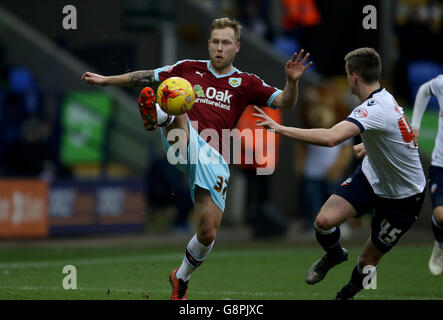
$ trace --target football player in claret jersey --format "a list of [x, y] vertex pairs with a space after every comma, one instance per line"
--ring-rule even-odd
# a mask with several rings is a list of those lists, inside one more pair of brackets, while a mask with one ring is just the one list
[[437, 276], [441, 275], [443, 271], [443, 117], [443, 74], [421, 85], [417, 93], [415, 101], [411, 124], [416, 139], [418, 139], [420, 132], [420, 125], [422, 117], [431, 96], [437, 97], [440, 108], [440, 113], [438, 129], [435, 141], [435, 145], [433, 150], [431, 164], [428, 171], [429, 185], [431, 193], [431, 198], [433, 209], [433, 213], [431, 223], [435, 239], [434, 246], [429, 263], [429, 269], [432, 275]]
[[[83, 74], [82, 79], [91, 85], [147, 86], [173, 76], [177, 76], [187, 79], [194, 88], [196, 99], [194, 106], [188, 113], [174, 117], [164, 113], [155, 102], [155, 97], [151, 88], [149, 95], [139, 96], [139, 108], [143, 116], [144, 125], [147, 130], [153, 130], [160, 125], [163, 146], [166, 152], [171, 146], [168, 136], [179, 128], [186, 138], [173, 142], [186, 164], [178, 166], [188, 174], [191, 192], [196, 214], [196, 233], [187, 245], [184, 258], [181, 265], [170, 273], [169, 279], [172, 286], [171, 299], [181, 300], [185, 299], [191, 273], [198, 268], [208, 255], [213, 247], [225, 206], [225, 197], [230, 174], [227, 163], [229, 159], [223, 159], [224, 151], [230, 147], [223, 138], [222, 130], [233, 130], [243, 111], [249, 104], [285, 108], [294, 108], [298, 94], [298, 81], [305, 71], [313, 63], [308, 61], [309, 53], [304, 55], [303, 50], [294, 54], [284, 67], [286, 83], [283, 91], [270, 86], [255, 75], [240, 71], [232, 65], [235, 57], [240, 49], [240, 25], [227, 17], [213, 20], [210, 30], [210, 37], [208, 41], [209, 57], [208, 61], [184, 60], [173, 65], [151, 70], [138, 71], [116, 76], [103, 76], [89, 72]], [[208, 150], [199, 154], [198, 150]], [[205, 136], [208, 131], [213, 134]], [[193, 158], [197, 163], [191, 163]]]
[[414, 136], [402, 109], [388, 91], [380, 86], [381, 62], [379, 54], [373, 48], [359, 48], [345, 55], [347, 79], [352, 93], [360, 98], [361, 104], [352, 111], [348, 118], [329, 129], [303, 129], [287, 127], [277, 124], [261, 110], [256, 108], [259, 125], [273, 129], [278, 133], [313, 144], [325, 146], [334, 146], [354, 136], [361, 135], [362, 143], [353, 147], [356, 156], [363, 159], [362, 164], [330, 197], [325, 203], [318, 214], [314, 226], [316, 230], [316, 239], [327, 253], [313, 264], [308, 271], [305, 279], [308, 284], [314, 284], [322, 280], [332, 267], [347, 260], [348, 253], [340, 244], [340, 225], [351, 217], [356, 217], [373, 210], [371, 233], [358, 258], [357, 264], [353, 270], [350, 281], [337, 293], [336, 300], [351, 300], [360, 290], [370, 284], [370, 280], [375, 274], [369, 275], [370, 271], [374, 272], [381, 259], [399, 240], [417, 219], [423, 203], [426, 183]]

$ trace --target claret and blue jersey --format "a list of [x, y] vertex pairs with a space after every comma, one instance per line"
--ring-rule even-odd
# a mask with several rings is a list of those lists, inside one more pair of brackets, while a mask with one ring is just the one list
[[240, 71], [236, 68], [227, 74], [219, 75], [212, 69], [208, 60], [182, 60], [171, 66], [166, 66], [155, 70], [155, 80], [160, 82], [170, 77], [175, 76], [181, 77], [187, 79], [193, 86], [196, 96], [196, 100], [193, 108], [187, 114], [192, 123], [198, 121], [198, 128], [194, 128], [200, 133], [203, 129], [214, 129], [218, 133], [219, 141], [209, 141], [209, 144], [222, 154], [223, 148], [227, 147], [228, 141], [222, 141], [222, 130], [227, 129], [231, 130], [235, 128], [238, 120], [245, 109], [248, 105], [271, 106], [274, 100], [281, 90], [268, 85], [256, 75]]

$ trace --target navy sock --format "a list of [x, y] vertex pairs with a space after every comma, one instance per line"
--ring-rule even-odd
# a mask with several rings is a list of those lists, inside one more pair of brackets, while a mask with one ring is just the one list
[[361, 274], [358, 270], [358, 266], [355, 266], [352, 273], [351, 278], [347, 285], [346, 285], [341, 289], [341, 293], [343, 297], [343, 298], [348, 299], [353, 298], [357, 293], [363, 289], [363, 281], [365, 277], [365, 275]]
[[335, 227], [329, 230], [322, 230], [315, 226], [316, 232], [316, 238], [319, 243], [327, 253], [331, 257], [338, 257], [342, 255], [343, 251], [341, 246], [339, 242], [340, 236], [340, 227]]

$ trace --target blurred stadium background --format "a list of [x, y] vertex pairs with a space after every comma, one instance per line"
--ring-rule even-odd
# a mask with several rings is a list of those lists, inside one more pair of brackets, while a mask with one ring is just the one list
[[[2, 0], [0, 10], [0, 256], [3, 261], [39, 260], [37, 256], [30, 254], [34, 248], [83, 248], [107, 245], [137, 246], [176, 245], [184, 250], [184, 240], [193, 235], [192, 210], [185, 178], [166, 161], [160, 146], [159, 132], [146, 134], [136, 106], [139, 89], [90, 87], [79, 80], [84, 71], [92, 71], [107, 75], [158, 67], [184, 59], [207, 59], [207, 38], [211, 19], [222, 16], [236, 17], [243, 25], [242, 46], [234, 64], [239, 69], [257, 74], [269, 84], [280, 88], [284, 86], [283, 66], [292, 52], [304, 48], [310, 52], [314, 65], [301, 81], [299, 101], [296, 110], [284, 111], [280, 115], [284, 124], [308, 127], [319, 123], [329, 126], [341, 120], [358, 102], [349, 92], [344, 74], [344, 55], [356, 47], [371, 46], [381, 53], [384, 67], [382, 85], [390, 90], [410, 117], [415, 95], [420, 85], [443, 72], [443, 2], [436, 0], [358, 1], [296, 0], [241, 0], [237, 1], [197, 0], [141, 0], [47, 1]], [[311, 245], [320, 253], [310, 227], [312, 218], [304, 205], [307, 167], [304, 163], [307, 151], [289, 139], [278, 140], [277, 168], [272, 176], [257, 181], [249, 174], [251, 168], [232, 165], [227, 207], [217, 241], [262, 246], [268, 243]], [[427, 172], [437, 127], [438, 105], [433, 98], [425, 114], [419, 143], [424, 167]], [[419, 246], [431, 252], [432, 234], [430, 227], [431, 206], [428, 195], [420, 217], [402, 243]], [[344, 240], [361, 245], [368, 235], [369, 216], [357, 221], [348, 221]], [[358, 164], [349, 158], [336, 173], [316, 178], [328, 184], [337, 184]], [[365, 30], [362, 25], [365, 5], [374, 5], [377, 10], [377, 29]], [[73, 5], [77, 12], [77, 29], [64, 30], [62, 22], [66, 15], [61, 12], [66, 5]]]

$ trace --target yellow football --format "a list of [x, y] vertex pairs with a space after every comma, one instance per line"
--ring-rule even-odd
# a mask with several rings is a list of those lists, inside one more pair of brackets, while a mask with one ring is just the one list
[[188, 111], [193, 107], [195, 100], [195, 94], [192, 86], [190, 82], [183, 78], [179, 77], [170, 77], [162, 82], [158, 87], [156, 96], [157, 102], [163, 110], [167, 113], [171, 115], [179, 115], [184, 113]]

